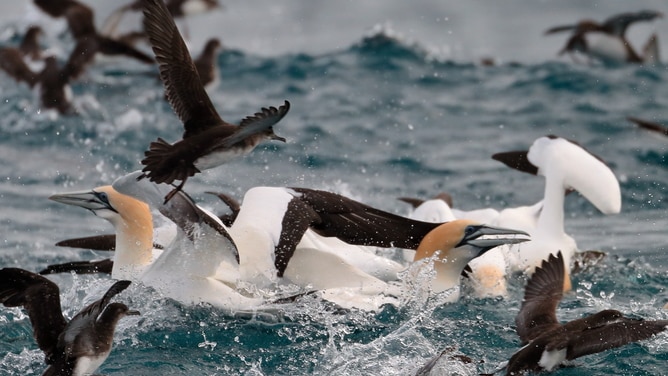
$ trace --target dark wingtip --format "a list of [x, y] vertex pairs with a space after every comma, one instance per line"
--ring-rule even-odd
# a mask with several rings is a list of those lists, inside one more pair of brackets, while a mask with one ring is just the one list
[[528, 159], [528, 151], [512, 151], [508, 152], [497, 153], [492, 155], [492, 159], [499, 161], [503, 163], [510, 168], [534, 175], [538, 175], [538, 168], [532, 164]]

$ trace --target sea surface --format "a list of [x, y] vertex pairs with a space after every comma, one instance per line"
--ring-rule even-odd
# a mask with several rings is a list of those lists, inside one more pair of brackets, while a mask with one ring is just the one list
[[[222, 82], [209, 95], [224, 119], [234, 122], [267, 106], [291, 102], [290, 112], [274, 129], [287, 143], [265, 142], [248, 156], [189, 179], [185, 189], [202, 205], [221, 214], [225, 207], [206, 191], [224, 191], [240, 199], [248, 188], [261, 185], [307, 187], [334, 191], [394, 213], [407, 214], [410, 208], [396, 199], [401, 196], [428, 198], [444, 191], [451, 194], [458, 209], [531, 205], [542, 198], [543, 179], [511, 170], [490, 158], [494, 152], [527, 149], [536, 138], [551, 134], [575, 140], [607, 162], [621, 183], [622, 213], [606, 217], [578, 193], [567, 196], [565, 226], [582, 250], [595, 249], [608, 253], [600, 264], [574, 275], [574, 291], [565, 296], [557, 314], [565, 321], [610, 307], [646, 319], [668, 319], [668, 225], [668, 138], [635, 128], [625, 117], [635, 116], [668, 124], [668, 66], [609, 66], [578, 64], [556, 54], [566, 36], [543, 37], [544, 28], [586, 17], [601, 19], [618, 12], [647, 8], [665, 10], [665, 2], [492, 1], [430, 1], [411, 3], [396, 0], [359, 2], [292, 1], [227, 2], [224, 10], [187, 20], [195, 55], [209, 36], [220, 37], [225, 48], [217, 60]], [[400, 307], [385, 306], [380, 312], [341, 311], [314, 299], [301, 300], [279, 317], [231, 317], [209, 306], [186, 307], [135, 284], [117, 298], [143, 314], [120, 321], [111, 355], [98, 372], [109, 375], [411, 375], [444, 348], [451, 353], [433, 374], [474, 375], [493, 372], [521, 346], [513, 326], [526, 279], [513, 276], [508, 299], [478, 299], [466, 295], [457, 303], [443, 304], [438, 297], [413, 301]], [[156, 69], [125, 60], [100, 61], [72, 86], [79, 116], [61, 116], [41, 109], [31, 90], [2, 74], [0, 80], [0, 267], [18, 267], [36, 271], [52, 263], [105, 257], [104, 253], [55, 247], [62, 239], [114, 232], [110, 224], [86, 211], [47, 200], [48, 195], [110, 184], [116, 178], [139, 168], [144, 149], [158, 136], [172, 142], [181, 138], [182, 126], [164, 99]], [[668, 375], [668, 334], [576, 360], [572, 366], [555, 371], [554, 375]], [[45, 368], [27, 317], [20, 309], [0, 308], [0, 375], [40, 374]], [[3, 4], [0, 45], [15, 45], [28, 22], [40, 22], [49, 31], [43, 44], [63, 60], [73, 45], [62, 24], [29, 7]], [[111, 283], [109, 277], [66, 275], [51, 277], [61, 288], [62, 305], [68, 318], [101, 295]], [[633, 27], [633, 38], [642, 42], [653, 30], [668, 41], [668, 21]], [[98, 25], [113, 7], [96, 0]], [[478, 64], [482, 57], [495, 58], [494, 67]], [[459, 354], [473, 359], [463, 363]]]

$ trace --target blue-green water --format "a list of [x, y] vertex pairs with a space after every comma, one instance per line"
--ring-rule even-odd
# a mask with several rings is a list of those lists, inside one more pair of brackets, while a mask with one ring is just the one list
[[[383, 28], [346, 46], [324, 52], [281, 53], [265, 57], [242, 49], [226, 49], [218, 59], [223, 82], [210, 94], [225, 120], [237, 120], [265, 106], [290, 101], [293, 107], [275, 131], [289, 140], [286, 144], [265, 143], [248, 156], [190, 179], [185, 189], [205, 206], [222, 212], [222, 205], [204, 191], [221, 190], [240, 198], [247, 189], [256, 185], [301, 186], [336, 191], [386, 210], [406, 214], [409, 208], [395, 199], [400, 196], [428, 197], [444, 190], [454, 195], [455, 207], [469, 209], [533, 204], [542, 197], [542, 179], [511, 171], [489, 157], [496, 152], [526, 148], [539, 136], [554, 134], [576, 140], [608, 162], [622, 184], [623, 207], [620, 215], [605, 217], [578, 194], [566, 199], [566, 228], [582, 249], [602, 249], [610, 254], [602, 264], [574, 276], [575, 291], [564, 298], [557, 315], [564, 321], [610, 307], [641, 318], [667, 319], [668, 279], [667, 228], [668, 139], [636, 129], [624, 119], [629, 115], [668, 122], [668, 72], [666, 67], [608, 67], [576, 65], [547, 56], [543, 61], [485, 67], [432, 55], [420, 41], [410, 42]], [[464, 296], [458, 304], [440, 304], [438, 299], [387, 308], [378, 313], [344, 312], [309, 298], [290, 308], [281, 320], [230, 318], [210, 307], [184, 307], [135, 285], [118, 298], [142, 312], [142, 317], [122, 320], [117, 332], [114, 351], [98, 372], [110, 375], [405, 375], [413, 373], [426, 361], [446, 346], [475, 360], [469, 365], [450, 358], [438, 371], [442, 374], [474, 374], [493, 371], [520, 346], [513, 325], [522, 295], [524, 279], [512, 279], [509, 299], [476, 299]], [[172, 141], [179, 138], [183, 129], [162, 97], [162, 86], [151, 69], [129, 62], [107, 62], [95, 66], [73, 88], [80, 117], [58, 117], [42, 112], [28, 89], [0, 75], [0, 177], [1, 265], [37, 270], [48, 264], [102, 256], [92, 252], [56, 248], [53, 244], [61, 239], [112, 232], [110, 224], [83, 211], [46, 200], [51, 193], [94, 188], [137, 168], [148, 143], [159, 136]], [[668, 374], [668, 337], [664, 334], [645, 342], [576, 360], [574, 367], [558, 370], [557, 375], [606, 374], [643, 375]], [[30, 322], [20, 310], [1, 308], [0, 319], [0, 375], [41, 374], [44, 358], [32, 339]], [[52, 277], [61, 287], [62, 302], [68, 316], [98, 297], [111, 284], [107, 277], [63, 275]], [[52, 38], [67, 49], [68, 37]]]

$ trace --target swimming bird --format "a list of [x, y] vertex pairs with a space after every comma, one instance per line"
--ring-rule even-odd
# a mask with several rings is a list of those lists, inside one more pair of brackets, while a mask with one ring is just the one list
[[132, 58], [144, 64], [154, 64], [155, 62], [153, 58], [129, 44], [100, 34], [95, 27], [94, 17], [94, 13], [92, 9], [86, 5], [76, 0], [34, 0], [34, 2], [42, 11], [55, 18], [65, 18], [67, 22], [69, 30], [76, 42], [74, 49], [71, 56], [81, 56], [81, 65], [90, 64], [97, 53], [114, 56], [120, 55]]
[[27, 311], [33, 330], [33, 335], [39, 347], [45, 353], [45, 361], [48, 366], [42, 375], [47, 376], [75, 376], [92, 374], [106, 359], [111, 352], [114, 332], [118, 321], [125, 316], [140, 315], [137, 311], [131, 310], [124, 304], [116, 302], [112, 303], [111, 299], [130, 285], [130, 281], [117, 281], [109, 288], [102, 298], [85, 307], [68, 322], [63, 316], [61, 306], [58, 286], [44, 277], [22, 269], [14, 268], [2, 268], [0, 272], [0, 302], [7, 307], [22, 307]]
[[182, 189], [187, 179], [202, 170], [212, 168], [227, 162], [234, 157], [249, 153], [262, 141], [266, 139], [285, 142], [284, 138], [276, 135], [272, 127], [286, 115], [290, 107], [288, 100], [278, 108], [272, 107], [264, 108], [259, 112], [242, 120], [238, 126], [223, 121], [218, 114], [204, 88], [189, 52], [165, 4], [159, 0], [145, 0], [144, 5], [144, 25], [157, 60], [168, 101], [185, 127], [183, 138], [172, 145], [160, 138], [151, 143], [143, 161], [145, 175], [153, 182], [170, 184], [176, 180], [181, 180], [180, 184], [164, 198], [166, 202], [178, 191]]
[[[226, 229], [218, 218], [189, 201], [187, 212], [197, 212], [197, 215], [184, 215], [176, 204], [164, 203], [163, 196], [170, 186], [136, 179], [142, 173], [138, 171], [115, 180], [112, 190], [97, 188], [92, 191], [57, 195], [54, 199], [60, 202], [86, 207], [114, 223], [117, 232], [116, 253], [135, 250], [145, 257], [114, 259], [114, 270], [129, 270], [128, 278], [137, 278], [143, 281], [148, 270], [152, 270], [157, 281], [183, 273], [183, 259], [197, 256], [183, 256], [184, 250], [170, 252], [171, 260], [161, 256], [152, 263], [148, 247], [136, 244], [150, 244], [150, 211], [146, 204], [158, 210], [176, 223], [179, 228], [196, 227], [207, 234], [201, 237], [213, 242], [208, 244], [209, 250], [200, 252], [214, 252], [215, 256], [199, 256], [200, 261], [193, 260], [189, 262], [206, 262], [207, 267], [218, 265], [213, 278], [224, 281], [230, 286], [243, 282], [263, 288], [289, 283], [325, 291], [325, 297], [331, 300], [350, 295], [362, 287], [367, 298], [374, 298], [388, 288], [385, 282], [373, 275], [387, 269], [394, 270], [396, 263], [378, 256], [362, 253], [361, 249], [351, 248], [342, 253], [340, 248], [317, 248], [323, 244], [303, 240], [305, 232], [309, 230], [321, 237], [336, 237], [353, 244], [387, 247], [402, 247], [417, 248], [424, 236], [440, 225], [416, 221], [382, 211], [333, 193], [302, 188], [258, 187], [249, 190], [231, 227]], [[121, 201], [116, 196], [132, 196], [135, 204], [139, 201], [145, 204], [133, 207], [142, 211], [141, 221], [135, 219], [136, 213], [128, 214], [129, 206], [108, 206]], [[144, 235], [130, 237], [125, 232]], [[178, 192], [179, 202], [186, 196]], [[356, 303], [338, 301], [342, 305]], [[182, 248], [194, 245], [182, 243]]]
[[626, 38], [626, 30], [631, 24], [641, 21], [650, 21], [664, 16], [661, 12], [651, 10], [635, 11], [612, 16], [601, 23], [591, 20], [583, 20], [574, 25], [555, 26], [547, 30], [545, 34], [551, 34], [566, 31], [572, 31], [573, 33], [559, 54], [578, 52], [607, 63], [647, 63], [659, 61], [657, 35], [653, 34], [648, 40], [641, 55], [637, 53]]
[[608, 215], [619, 213], [621, 209], [621, 195], [619, 183], [611, 169], [600, 159], [575, 142], [552, 135], [536, 139], [528, 151], [497, 153], [492, 157], [512, 167], [521, 166], [530, 172], [545, 176], [544, 196], [542, 201], [531, 206], [502, 210], [494, 224], [521, 229], [531, 234], [531, 241], [521, 245], [510, 247], [506, 254], [512, 270], [529, 273], [551, 254], [561, 251], [566, 264], [565, 289], [570, 289], [570, 271], [571, 259], [578, 250], [575, 240], [564, 232], [564, 201], [568, 189], [572, 189], [580, 193], [601, 212]]
[[580, 252], [574, 239], [565, 233], [563, 204], [567, 193], [575, 190], [579, 192], [604, 214], [615, 214], [621, 210], [621, 194], [618, 182], [613, 173], [602, 160], [574, 142], [555, 136], [546, 136], [535, 140], [529, 150], [498, 153], [492, 157], [510, 167], [534, 175], [541, 175], [545, 177], [544, 198], [536, 204], [504, 209], [500, 211], [490, 208], [467, 211], [450, 209], [443, 200], [427, 200], [410, 215], [417, 219], [430, 220], [421, 216], [431, 210], [437, 210], [438, 215], [446, 215], [458, 218], [470, 218], [497, 226], [525, 231], [531, 235], [531, 240], [521, 244], [499, 247], [472, 261], [469, 265], [471, 272], [467, 273], [477, 296], [505, 296], [507, 292], [506, 280], [507, 271], [531, 273], [536, 266], [551, 253], [561, 250], [568, 265], [565, 289], [570, 289], [570, 267], [572, 257]]
[[665, 330], [668, 325], [668, 320], [645, 320], [625, 317], [620, 311], [609, 309], [562, 324], [557, 319], [556, 310], [562, 298], [565, 271], [563, 255], [559, 252], [556, 256], [550, 255], [528, 280], [520, 310], [515, 320], [517, 332], [524, 347], [514, 353], [507, 364], [506, 375], [522, 375], [529, 372], [550, 371], [561, 365], [565, 361], [623, 346], [629, 343], [645, 340]]
[[660, 134], [665, 135], [663, 136], [668, 136], [668, 128], [664, 125], [659, 123], [638, 118], [630, 116], [626, 119], [635, 124], [640, 128]]

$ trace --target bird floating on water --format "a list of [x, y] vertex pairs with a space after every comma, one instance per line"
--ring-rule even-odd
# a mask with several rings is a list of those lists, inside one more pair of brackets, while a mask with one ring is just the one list
[[76, 376], [92, 374], [106, 360], [112, 349], [114, 331], [119, 320], [125, 316], [140, 315], [137, 311], [131, 310], [123, 303], [111, 302], [112, 298], [127, 288], [131, 282], [124, 280], [115, 282], [107, 291], [102, 298], [92, 303], [77, 313], [69, 322], [63, 317], [58, 286], [44, 277], [22, 269], [14, 268], [2, 268], [0, 272], [0, 302], [7, 307], [22, 307], [27, 311], [33, 330], [33, 335], [39, 347], [45, 353], [45, 362], [48, 366], [42, 376]]
[[562, 297], [565, 271], [563, 257], [560, 252], [547, 258], [528, 280], [520, 310], [515, 320], [517, 332], [524, 347], [511, 356], [506, 368], [506, 375], [523, 375], [530, 372], [551, 371], [565, 362], [584, 356], [623, 346], [629, 343], [645, 340], [665, 330], [668, 325], [668, 320], [646, 320], [625, 317], [620, 311], [609, 309], [562, 324], [557, 320], [556, 311]]

